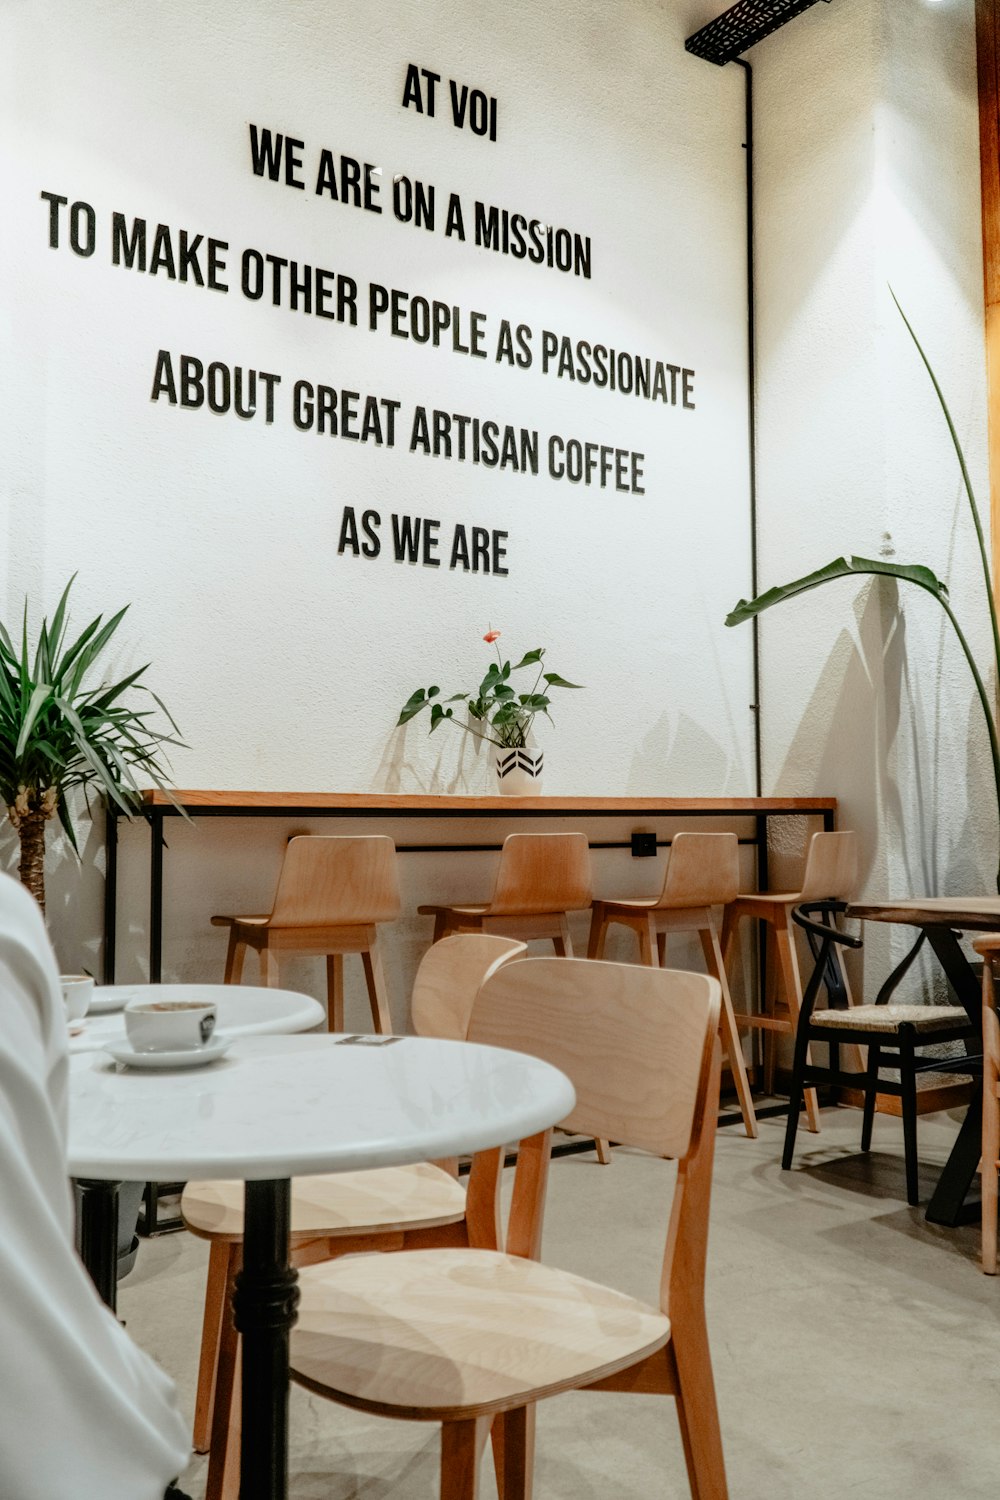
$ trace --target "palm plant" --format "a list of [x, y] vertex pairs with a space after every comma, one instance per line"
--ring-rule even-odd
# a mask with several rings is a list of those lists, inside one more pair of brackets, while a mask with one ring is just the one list
[[[999, 818], [1000, 814], [1000, 746], [994, 702], [977, 665], [968, 641], [950, 604], [947, 586], [927, 566], [894, 564], [886, 561], [853, 556], [839, 558], [819, 569], [787, 584], [770, 589], [753, 600], [741, 600], [725, 619], [726, 626], [732, 626], [750, 620], [776, 604], [831, 581], [865, 574], [888, 576], [920, 587], [938, 601], [952, 625], [970, 670], [985, 720], [991, 754]], [[1000, 637], [989, 562], [980, 515], [963, 450], [941, 387], [914, 330], [890, 287], [890, 293], [928, 373], [943, 413], [956, 454], [978, 542], [992, 631], [993, 661], [996, 680], [1000, 680]], [[997, 889], [1000, 893], [1000, 872], [998, 868]]]
[[[121, 623], [128, 605], [106, 621], [99, 615], [67, 646], [69, 580], [50, 622], [43, 618], [34, 652], [29, 652], [26, 602], [19, 650], [0, 622], [0, 793], [20, 842], [19, 877], [45, 910], [44, 859], [46, 824], [57, 815], [75, 852], [79, 852], [68, 799], [76, 788], [96, 789], [131, 817], [141, 806], [141, 790], [134, 773], [139, 771], [164, 790], [163, 746], [183, 743], [176, 737], [176, 725], [158, 698], [140, 681], [149, 664], [113, 684], [93, 680], [95, 664]], [[148, 694], [156, 707], [140, 708], [121, 702], [129, 689]], [[161, 731], [148, 722], [160, 708], [174, 733]]]

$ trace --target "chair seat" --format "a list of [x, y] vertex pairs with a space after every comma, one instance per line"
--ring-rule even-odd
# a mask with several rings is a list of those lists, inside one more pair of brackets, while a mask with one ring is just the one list
[[756, 893], [741, 893], [737, 896], [735, 904], [742, 908], [758, 905], [777, 904], [799, 904], [803, 898], [801, 892], [775, 892], [765, 891]]
[[657, 908], [661, 897], [650, 897], [648, 898], [622, 899], [602, 899], [594, 905], [600, 905], [606, 913], [638, 911], [647, 911]]
[[831, 1030], [841, 1028], [883, 1034], [895, 1034], [903, 1024], [908, 1024], [921, 1033], [930, 1033], [970, 1026], [968, 1015], [961, 1006], [932, 1006], [889, 1003], [884, 1005], [867, 1004], [840, 1010], [815, 1011], [811, 1019], [811, 1026]]
[[[411, 1165], [294, 1179], [292, 1191], [291, 1228], [293, 1241], [364, 1232], [408, 1230], [457, 1222], [464, 1218], [466, 1203], [464, 1188], [448, 1173], [428, 1162]], [[211, 1239], [238, 1241], [243, 1238], [244, 1183], [240, 1181], [191, 1182], [185, 1187], [180, 1205], [186, 1224], [196, 1235]]]
[[423, 905], [418, 906], [418, 913], [424, 915], [436, 915], [440, 913], [456, 913], [473, 916], [482, 916], [489, 913], [490, 907], [488, 903], [481, 904], [465, 904], [457, 905], [445, 904]]
[[290, 1336], [293, 1378], [348, 1405], [395, 1415], [441, 1420], [512, 1409], [567, 1388], [590, 1383], [630, 1365], [669, 1342], [670, 1320], [656, 1309], [606, 1287], [537, 1262], [483, 1250], [425, 1250], [353, 1257], [303, 1270], [298, 1321]]
[[233, 926], [237, 925], [248, 926], [267, 926], [270, 920], [270, 915], [237, 916], [221, 915], [216, 915], [211, 918], [211, 925], [218, 926]]

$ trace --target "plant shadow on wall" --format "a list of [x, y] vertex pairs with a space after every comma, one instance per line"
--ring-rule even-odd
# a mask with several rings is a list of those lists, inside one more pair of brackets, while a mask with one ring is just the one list
[[[142, 808], [137, 771], [168, 795], [163, 747], [183, 745], [171, 715], [142, 680], [148, 664], [112, 684], [97, 676], [98, 662], [121, 623], [128, 605], [106, 621], [100, 615], [68, 643], [70, 579], [50, 620], [43, 618], [33, 652], [28, 643], [27, 600], [17, 647], [6, 627], [0, 622], [0, 793], [19, 841], [19, 876], [45, 910], [45, 849], [47, 825], [57, 816], [75, 854], [80, 855], [70, 803], [81, 791], [90, 809], [89, 795], [92, 790], [109, 799], [129, 818]], [[139, 708], [128, 702], [128, 694], [145, 693], [155, 706]], [[169, 733], [150, 723], [160, 712], [170, 724]]]
[[[430, 732], [448, 722], [478, 741], [491, 746], [497, 781], [496, 791], [509, 795], [535, 795], [540, 793], [544, 763], [543, 752], [532, 743], [534, 721], [541, 716], [550, 719], [551, 692], [553, 688], [579, 690], [583, 687], [545, 669], [545, 648], [535, 648], [525, 653], [515, 664], [505, 659], [496, 644], [502, 632], [491, 628], [482, 639], [494, 648], [496, 654], [475, 692], [458, 692], [442, 700], [439, 686], [416, 689], [401, 709], [396, 728], [406, 725], [425, 709], [429, 710]], [[455, 718], [454, 703], [465, 704], [466, 721]]]
[[[842, 557], [788, 584], [776, 586], [753, 600], [741, 600], [725, 619], [726, 626], [733, 626], [753, 619], [771, 607], [827, 583], [848, 578], [858, 579], [870, 575], [906, 582], [923, 590], [938, 602], [952, 626], [972, 676], [986, 726], [990, 749], [996, 798], [996, 825], [1000, 832], [1000, 750], [994, 704], [965, 634], [950, 602], [947, 586], [928, 567], [918, 564], [896, 564], [885, 560], [853, 557]], [[992, 633], [994, 681], [1000, 677], [1000, 638], [989, 563], [981, 521], [964, 454], [946, 400], [929, 361], [895, 295], [890, 293], [929, 375], [944, 416], [956, 454], [976, 534], [983, 572]], [[996, 887], [1000, 894], [1000, 868], [998, 864]]]

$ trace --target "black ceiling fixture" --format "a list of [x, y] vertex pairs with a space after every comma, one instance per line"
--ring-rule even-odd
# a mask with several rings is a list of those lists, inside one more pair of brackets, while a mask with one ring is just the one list
[[735, 4], [686, 40], [685, 47], [691, 53], [721, 66], [737, 58], [746, 50], [814, 5], [819, 0], [738, 0]]

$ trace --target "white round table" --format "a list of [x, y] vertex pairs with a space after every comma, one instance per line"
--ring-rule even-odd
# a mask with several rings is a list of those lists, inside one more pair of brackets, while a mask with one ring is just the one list
[[[104, 1053], [92, 1052], [71, 1059], [68, 1165], [73, 1176], [89, 1179], [232, 1177], [246, 1179], [244, 1261], [234, 1301], [234, 1315], [243, 1338], [242, 1500], [285, 1500], [287, 1487], [288, 1340], [298, 1298], [296, 1271], [288, 1265], [291, 1177], [413, 1162], [498, 1146], [548, 1128], [569, 1114], [576, 1100], [569, 1079], [548, 1064], [526, 1055], [471, 1044], [413, 1038], [328, 1036], [247, 1037], [235, 1041], [225, 1059], [206, 1067], [161, 1073], [118, 1068]], [[85, 1243], [114, 1245], [114, 1234], [87, 1235]], [[97, 1281], [102, 1268], [90, 1266]]]
[[326, 1013], [319, 1001], [305, 995], [275, 988], [239, 985], [193, 984], [174, 984], [99, 986], [95, 991], [102, 1009], [88, 1014], [79, 1033], [70, 1036], [68, 1045], [71, 1055], [125, 1043], [124, 1005], [131, 999], [140, 999], [144, 1001], [201, 999], [215, 1003], [217, 1008], [217, 1037], [244, 1035], [298, 1033], [325, 1023]]

